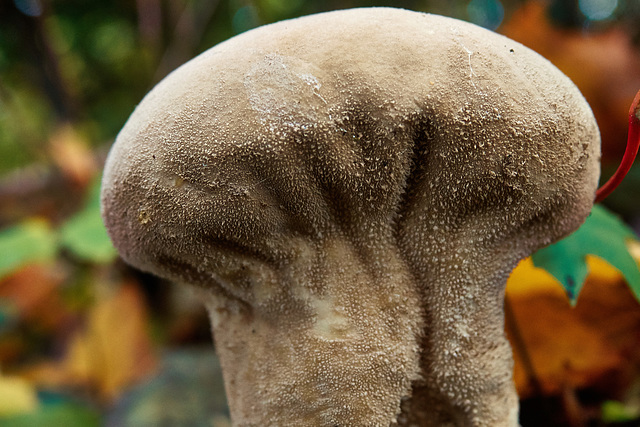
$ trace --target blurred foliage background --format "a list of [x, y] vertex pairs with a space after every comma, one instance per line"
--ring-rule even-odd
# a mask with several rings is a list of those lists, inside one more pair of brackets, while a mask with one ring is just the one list
[[[392, 6], [452, 16], [495, 30], [525, 44], [551, 60], [577, 84], [594, 110], [603, 137], [603, 176], [611, 174], [625, 149], [628, 108], [640, 84], [640, 0], [419, 0], [379, 1], [354, 0], [1, 0], [0, 5], [0, 425], [217, 426], [230, 426], [219, 371], [212, 346], [205, 312], [188, 290], [129, 269], [117, 258], [100, 222], [98, 193], [101, 168], [108, 149], [134, 107], [155, 84], [182, 63], [229, 37], [263, 24], [323, 11], [366, 6]], [[574, 310], [554, 278], [525, 261], [509, 282], [507, 324], [516, 359], [516, 379], [522, 400], [522, 426], [640, 425], [640, 309], [619, 272], [598, 259], [589, 259], [590, 275]], [[640, 167], [635, 166], [622, 186], [605, 203], [638, 233], [640, 229]], [[631, 244], [631, 255], [640, 260], [640, 250]]]

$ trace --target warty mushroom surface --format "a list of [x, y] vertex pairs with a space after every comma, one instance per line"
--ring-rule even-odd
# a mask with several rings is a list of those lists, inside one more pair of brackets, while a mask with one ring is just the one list
[[570, 80], [543, 58], [518, 43], [471, 24], [444, 17], [390, 8], [371, 8], [323, 13], [258, 28], [219, 44], [171, 73], [144, 98], [118, 136], [107, 161], [103, 182], [103, 218], [114, 243], [125, 261], [139, 269], [198, 288], [209, 312], [234, 426], [517, 426], [518, 403], [512, 380], [512, 355], [502, 327], [505, 280], [521, 258], [577, 229], [591, 210], [599, 174], [599, 133], [588, 105]]

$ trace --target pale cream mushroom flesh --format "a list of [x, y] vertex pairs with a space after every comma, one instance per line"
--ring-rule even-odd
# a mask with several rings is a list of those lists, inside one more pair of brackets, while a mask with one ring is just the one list
[[505, 280], [521, 258], [577, 229], [591, 210], [599, 174], [599, 132], [587, 103], [569, 79], [537, 54], [517, 43], [479, 27], [453, 19], [396, 9], [376, 8], [331, 12], [268, 25], [232, 38], [188, 62], [157, 85], [139, 105], [119, 135], [106, 163], [102, 195], [104, 221], [122, 258], [137, 268], [199, 288], [210, 315], [234, 426], [517, 426], [518, 401], [512, 380], [512, 355], [502, 327]]

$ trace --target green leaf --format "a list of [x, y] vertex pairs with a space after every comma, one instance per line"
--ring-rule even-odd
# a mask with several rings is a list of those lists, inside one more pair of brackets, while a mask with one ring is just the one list
[[97, 179], [92, 185], [89, 198], [86, 205], [82, 210], [67, 221], [60, 230], [61, 238], [61, 244], [79, 258], [86, 261], [98, 263], [110, 263], [117, 255], [116, 251], [112, 245], [102, 221], [100, 213], [100, 179]]
[[640, 415], [640, 408], [637, 406], [628, 406], [623, 403], [615, 401], [607, 401], [602, 404], [601, 410], [602, 412], [602, 421], [608, 423], [621, 423], [636, 420]]
[[603, 259], [621, 272], [638, 300], [640, 300], [640, 271], [636, 262], [629, 252], [626, 241], [636, 238], [635, 234], [616, 216], [602, 206], [596, 205], [584, 224], [574, 233], [562, 240], [540, 250], [533, 254], [532, 258], [535, 265], [548, 271], [563, 285], [572, 303], [575, 303], [585, 281], [588, 271], [586, 260], [586, 255], [593, 255]]
[[56, 235], [47, 222], [43, 220], [36, 219], [32, 219], [4, 230], [0, 232], [0, 278], [9, 274], [21, 267], [30, 263], [44, 262], [53, 259], [57, 252], [58, 246]]
[[0, 417], [0, 424], [4, 427], [23, 427], [46, 426], [83, 427], [99, 427], [101, 424], [101, 418], [99, 413], [92, 409], [70, 401], [60, 401], [53, 403], [47, 403], [40, 405], [38, 409], [28, 413], [12, 416]]

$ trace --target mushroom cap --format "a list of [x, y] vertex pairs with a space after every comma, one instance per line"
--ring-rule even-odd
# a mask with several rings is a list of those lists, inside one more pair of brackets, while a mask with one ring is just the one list
[[256, 28], [217, 45], [174, 71], [144, 98], [118, 136], [107, 161], [103, 182], [103, 218], [116, 247], [129, 264], [170, 279], [206, 286], [222, 281], [223, 271], [238, 267], [229, 256], [275, 264], [292, 256], [291, 239], [322, 239], [332, 235], [346, 236], [364, 246], [375, 246], [378, 234], [405, 232], [416, 236], [432, 225], [434, 214], [448, 216], [452, 225], [503, 218], [490, 232], [496, 244], [511, 239], [524, 228], [530, 228], [515, 246], [522, 256], [576, 229], [590, 209], [599, 173], [599, 134], [590, 109], [572, 82], [546, 60], [520, 44], [476, 26], [450, 18], [390, 8], [370, 8], [323, 13]]

